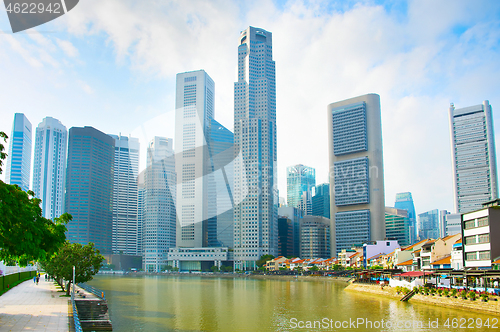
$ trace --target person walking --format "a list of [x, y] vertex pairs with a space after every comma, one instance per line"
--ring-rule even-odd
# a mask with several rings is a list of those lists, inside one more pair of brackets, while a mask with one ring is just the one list
[[37, 277], [35, 275], [33, 279], [34, 283], [36, 283], [36, 279]]
[[36, 284], [38, 285], [40, 277], [39, 273], [36, 277]]

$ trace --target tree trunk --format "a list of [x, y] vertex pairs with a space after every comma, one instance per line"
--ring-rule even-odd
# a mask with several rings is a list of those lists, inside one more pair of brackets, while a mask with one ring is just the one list
[[64, 281], [63, 283], [62, 280], [58, 278], [59, 279], [56, 279], [57, 284], [62, 288], [62, 291], [65, 291], [64, 285]]
[[70, 293], [72, 281], [69, 281], [67, 285], [66, 294], [68, 297], [70, 294]]

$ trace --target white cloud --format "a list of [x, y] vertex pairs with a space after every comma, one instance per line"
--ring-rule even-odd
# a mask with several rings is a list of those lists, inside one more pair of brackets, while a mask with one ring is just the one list
[[58, 45], [68, 57], [72, 58], [77, 57], [79, 53], [77, 48], [70, 42], [65, 40], [62, 40], [58, 38], [56, 38], [56, 41]]

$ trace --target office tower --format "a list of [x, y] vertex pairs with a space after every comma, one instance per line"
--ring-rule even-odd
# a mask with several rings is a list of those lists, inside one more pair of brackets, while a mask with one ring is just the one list
[[277, 189], [276, 116], [276, 98], [275, 63], [272, 59], [272, 33], [259, 28], [250, 27], [241, 32], [238, 50], [238, 80], [234, 86], [234, 136], [235, 144], [241, 152], [241, 158], [235, 158], [234, 179], [234, 200], [240, 204], [235, 204], [234, 211], [234, 243], [235, 267], [239, 269], [255, 269], [257, 260], [264, 254], [277, 255], [278, 241], [277, 217], [278, 195]]
[[331, 242], [332, 257], [344, 249], [350, 249], [353, 244], [361, 244], [371, 241], [383, 240], [385, 236], [384, 195], [384, 182], [381, 121], [380, 97], [374, 93], [330, 104], [328, 110], [329, 149], [330, 167], [330, 186], [333, 194], [330, 199], [332, 230]]
[[461, 218], [461, 214], [457, 213], [451, 213], [445, 215], [445, 227], [446, 231], [445, 236], [453, 235], [462, 233]]
[[487, 99], [483, 104], [457, 109], [451, 104], [449, 109], [450, 129], [452, 149], [453, 180], [455, 204], [455, 213], [464, 213], [483, 208], [482, 203], [498, 198], [496, 158], [492, 111]]
[[300, 221], [300, 258], [304, 259], [319, 258], [330, 258], [330, 219], [320, 216], [305, 216]]
[[410, 219], [407, 214], [409, 214], [407, 210], [394, 208], [390, 207], [385, 207], [385, 216], [386, 238], [393, 240], [397, 240], [400, 246], [407, 246], [412, 244], [411, 240], [411, 236]]
[[175, 160], [174, 160], [172, 139], [161, 137], [155, 137], [149, 144], [147, 151], [147, 168], [145, 174], [145, 183], [146, 187], [145, 196], [145, 212], [143, 234], [143, 248], [144, 252], [143, 265], [146, 272], [160, 272], [166, 269], [168, 257], [168, 249], [176, 246], [176, 211], [175, 206], [177, 179], [175, 171]]
[[312, 198], [312, 215], [317, 216], [322, 216], [326, 218], [330, 219], [330, 194], [329, 189], [330, 187], [328, 183], [317, 185], [314, 189], [314, 194]]
[[288, 257], [290, 256], [294, 256], [294, 228], [293, 221], [287, 217], [283, 216], [278, 216], [278, 256]]
[[234, 226], [233, 217], [234, 166], [233, 162], [234, 156], [234, 134], [212, 118], [210, 132], [210, 138], [208, 144], [211, 160], [211, 166], [209, 172], [211, 172], [213, 177], [209, 189], [209, 197], [213, 201], [215, 197], [216, 215], [216, 246], [233, 248], [234, 238], [233, 230]]
[[411, 243], [415, 243], [417, 239], [417, 227], [415, 210], [413, 201], [412, 196], [410, 192], [405, 192], [403, 193], [397, 193], [394, 207], [397, 209], [402, 209], [407, 211], [410, 222], [409, 226], [411, 231], [410, 235], [410, 239]]
[[112, 241], [112, 250], [115, 254], [138, 255], [138, 196], [139, 152], [140, 148], [139, 139], [125, 136], [119, 135], [109, 135], [115, 140], [114, 161], [113, 212]]
[[54, 219], [58, 217], [63, 213], [64, 201], [64, 188], [66, 172], [66, 158], [68, 138], [68, 132], [65, 126], [58, 120], [51, 117], [47, 117], [36, 127], [34, 154], [33, 183], [32, 189], [36, 196], [41, 199], [42, 214], [45, 218]]
[[6, 174], [5, 179], [7, 184], [17, 185], [24, 191], [28, 191], [29, 187], [31, 164], [32, 132], [32, 125], [23, 113], [15, 113], [12, 132], [10, 138], [8, 154], [6, 162]]
[[445, 210], [440, 210], [439, 213], [439, 237], [442, 238], [446, 237], [446, 216], [451, 213]]
[[304, 216], [304, 211], [298, 208], [285, 206], [286, 207], [278, 207], [278, 214], [280, 218], [286, 218], [291, 220], [292, 232], [293, 239], [292, 240], [293, 244], [292, 245], [292, 250], [291, 255], [298, 257], [300, 254], [300, 221]]
[[145, 219], [145, 209], [146, 189], [143, 176], [139, 178], [138, 185], [138, 215], [137, 219], [138, 227], [138, 233], [137, 237], [138, 241], [138, 255], [144, 256], [144, 250], [143, 246], [144, 238], [143, 233], [144, 235]]
[[92, 241], [102, 254], [110, 254], [112, 250], [113, 193], [115, 140], [97, 129], [87, 126], [85, 127], [71, 127], [69, 132], [66, 179], [65, 212], [71, 214], [74, 219], [67, 224], [67, 239], [72, 243], [86, 244]]
[[300, 205], [307, 215], [312, 215], [312, 209], [311, 196], [312, 189], [315, 185], [315, 169], [310, 167], [299, 164], [294, 166], [287, 167], [287, 198], [288, 206], [297, 207]]
[[418, 215], [418, 236], [419, 240], [428, 239], [426, 238], [435, 239], [439, 238], [439, 211], [436, 209], [429, 211]]
[[214, 82], [204, 70], [189, 72], [177, 74], [176, 89], [176, 136], [175, 140], [176, 162], [176, 172], [181, 183], [180, 189], [177, 193], [177, 214], [178, 222], [176, 243], [178, 247], [206, 247], [215, 243], [216, 239], [216, 203], [213, 196], [209, 196], [209, 187], [214, 180], [210, 169], [212, 165], [208, 145], [210, 134], [211, 120], [214, 115]]

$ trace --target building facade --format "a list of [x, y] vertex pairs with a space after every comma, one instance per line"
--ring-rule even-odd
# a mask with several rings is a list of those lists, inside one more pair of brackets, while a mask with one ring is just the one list
[[439, 213], [438, 209], [433, 209], [435, 210], [428, 211], [418, 215], [418, 236], [419, 240], [428, 239], [435, 239], [439, 238]]
[[321, 216], [304, 216], [300, 221], [300, 259], [323, 258], [330, 258], [330, 220]]
[[139, 255], [139, 236], [138, 203], [138, 190], [139, 158], [140, 144], [137, 138], [124, 136], [120, 135], [110, 135], [115, 141], [115, 146], [113, 200], [113, 226], [112, 249], [113, 253], [118, 254], [135, 255]]
[[457, 109], [451, 104], [449, 109], [450, 129], [452, 149], [453, 180], [455, 204], [455, 213], [463, 213], [480, 209], [482, 203], [498, 198], [498, 192], [495, 141], [492, 111], [487, 99], [483, 104]]
[[278, 216], [278, 256], [283, 256], [285, 257], [294, 256], [294, 225], [292, 220], [287, 217], [283, 216]]
[[312, 215], [312, 190], [316, 184], [315, 179], [315, 168], [310, 167], [301, 164], [287, 167], [287, 202], [288, 206], [299, 207], [303, 209], [306, 215]]
[[168, 262], [168, 250], [176, 246], [176, 210], [175, 205], [177, 182], [177, 177], [175, 171], [175, 164], [172, 138], [155, 137], [149, 144], [147, 151], [147, 168], [145, 172], [145, 207], [143, 233], [143, 241], [142, 245], [144, 253], [143, 260], [143, 265], [146, 272], [160, 272], [165, 270]]
[[45, 117], [36, 129], [35, 138], [33, 178], [33, 184], [32, 189], [36, 196], [41, 199], [42, 214], [45, 218], [54, 219], [58, 217], [63, 213], [64, 205], [64, 190], [66, 171], [66, 161], [68, 138], [68, 132], [65, 126], [58, 120], [51, 117]]
[[408, 211], [406, 210], [389, 207], [385, 207], [386, 238], [393, 240], [397, 240], [400, 246], [408, 246], [412, 244], [411, 239], [411, 234], [410, 219], [408, 216]]
[[461, 214], [457, 213], [451, 213], [453, 214], [449, 214], [445, 215], [445, 222], [446, 236], [451, 235], [457, 234], [461, 234], [462, 232], [461, 219]]
[[213, 175], [210, 169], [212, 165], [208, 145], [210, 134], [211, 120], [214, 115], [214, 82], [204, 70], [189, 72], [177, 74], [176, 89], [176, 136], [175, 141], [176, 161], [176, 172], [179, 176], [180, 185], [177, 194], [177, 217], [178, 221], [177, 234], [177, 247], [208, 247], [216, 241], [216, 203], [213, 196], [209, 196], [209, 186], [213, 185]]
[[314, 193], [312, 197], [312, 215], [317, 216], [322, 216], [326, 218], [330, 219], [330, 187], [328, 183], [324, 183], [316, 186], [315, 187]]
[[32, 134], [32, 126], [30, 122], [23, 113], [15, 113], [13, 126], [11, 136], [10, 135], [9, 148], [7, 154], [5, 179], [7, 184], [17, 185], [24, 191], [28, 191], [29, 189], [31, 166]]
[[65, 212], [71, 214], [73, 218], [67, 225], [67, 239], [72, 243], [86, 244], [90, 242], [94, 243], [96, 248], [103, 254], [110, 254], [112, 250], [113, 193], [115, 140], [104, 133], [92, 127], [72, 127], [69, 131], [67, 164], [66, 175]]
[[256, 262], [263, 254], [277, 255], [278, 245], [278, 229], [277, 220], [278, 194], [277, 187], [276, 96], [275, 65], [272, 56], [272, 33], [259, 28], [250, 27], [240, 33], [238, 52], [238, 80], [234, 85], [234, 142], [240, 153], [235, 160], [234, 177], [234, 198], [236, 203], [234, 209], [234, 244], [235, 266], [239, 269], [256, 269]]
[[383, 240], [385, 236], [385, 217], [384, 184], [380, 97], [375, 94], [368, 94], [328, 105], [328, 128], [330, 171], [330, 185], [332, 192], [330, 202], [332, 227], [331, 244], [332, 256], [336, 256], [342, 249], [350, 249], [353, 244], [365, 243], [370, 241]]
[[408, 217], [410, 221], [409, 228], [410, 226], [410, 242], [415, 243], [417, 239], [417, 217], [415, 212], [414, 203], [410, 192], [406, 192], [402, 193], [397, 193], [396, 196], [394, 208], [398, 209], [402, 209], [408, 211]]

